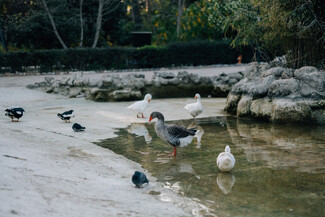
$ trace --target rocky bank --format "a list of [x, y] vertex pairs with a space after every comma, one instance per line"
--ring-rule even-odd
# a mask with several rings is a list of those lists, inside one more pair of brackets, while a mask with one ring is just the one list
[[73, 73], [72, 76], [66, 76], [57, 80], [53, 77], [45, 77], [44, 81], [35, 83], [27, 86], [32, 89], [37, 88], [49, 93], [61, 94], [72, 98], [77, 97], [85, 97], [91, 100], [103, 102], [108, 101], [126, 101], [142, 99], [146, 93], [150, 93], [155, 98], [193, 97], [197, 92], [203, 96], [226, 97], [232, 86], [243, 78], [243, 73], [241, 72], [219, 73], [218, 75], [210, 76], [202, 76], [185, 71], [181, 71], [176, 74], [172, 72], [154, 72], [152, 79], [146, 79], [144, 74], [140, 74], [134, 73], [125, 75], [113, 74], [107, 74], [99, 78], [92, 79], [84, 77], [82, 72]]
[[247, 116], [270, 121], [276, 123], [288, 123], [295, 122], [308, 123], [325, 124], [325, 72], [321, 71], [314, 67], [307, 66], [296, 70], [283, 67], [272, 67], [268, 64], [251, 63], [246, 69], [244, 78], [233, 86], [228, 96], [225, 111], [240, 116]]

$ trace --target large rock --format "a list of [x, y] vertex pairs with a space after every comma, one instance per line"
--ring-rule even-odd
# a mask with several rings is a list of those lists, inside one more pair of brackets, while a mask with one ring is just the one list
[[289, 78], [291, 79], [282, 79], [274, 81], [269, 85], [263, 88], [268, 90], [268, 94], [266, 94], [270, 97], [277, 97], [293, 95], [298, 94], [299, 84], [297, 80], [293, 78]]
[[272, 102], [269, 98], [265, 97], [262, 98], [254, 100], [250, 103], [250, 114], [254, 117], [261, 119], [268, 120], [271, 115], [273, 107]]
[[298, 122], [311, 123], [313, 122], [311, 118], [312, 112], [311, 108], [310, 108], [309, 104], [303, 101], [296, 101], [290, 100], [280, 99], [278, 100], [274, 100], [274, 104], [271, 115], [271, 121], [274, 122], [286, 123], [293, 122]]
[[267, 64], [262, 64], [252, 63], [247, 68], [245, 77], [233, 86], [227, 98], [225, 111], [242, 116], [249, 116], [274, 122], [288, 123], [293, 122], [325, 124], [325, 121], [325, 91], [325, 72], [317, 70], [315, 67], [305, 67], [295, 70], [279, 67], [270, 68]]

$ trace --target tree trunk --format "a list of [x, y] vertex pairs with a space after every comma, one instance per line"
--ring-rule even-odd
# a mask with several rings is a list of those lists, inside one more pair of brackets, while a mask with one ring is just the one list
[[64, 42], [60, 36], [60, 35], [57, 30], [55, 23], [51, 14], [45, 1], [46, 0], [42, 0], [45, 10], [51, 22], [51, 24], [53, 28], [55, 34], [60, 43], [64, 49], [67, 49], [67, 47]]
[[93, 43], [92, 48], [95, 48], [97, 45], [99, 35], [101, 28], [102, 18], [103, 14], [103, 10], [104, 0], [99, 0], [98, 14], [97, 19], [96, 26], [96, 30], [94, 39]]
[[185, 0], [178, 0], [178, 8], [177, 23], [177, 28], [176, 26], [177, 30], [176, 28], [177, 32], [177, 37], [181, 36], [180, 35], [181, 25], [181, 20], [184, 6], [185, 2]]
[[132, 14], [134, 25], [134, 30], [141, 30], [142, 28], [142, 21], [140, 12], [140, 8], [138, 0], [132, 0], [131, 5], [132, 3]]
[[0, 24], [0, 36], [2, 45], [4, 50], [7, 51], [8, 51], [7, 48], [5, 41], [4, 35], [3, 35], [1, 23]]
[[83, 27], [83, 19], [82, 10], [83, 4], [83, 0], [80, 0], [80, 40], [79, 47], [82, 47], [83, 45], [84, 32]]

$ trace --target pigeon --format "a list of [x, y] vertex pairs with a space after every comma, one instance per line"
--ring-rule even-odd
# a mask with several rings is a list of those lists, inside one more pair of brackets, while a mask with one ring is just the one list
[[62, 113], [58, 113], [57, 116], [61, 119], [66, 122], [70, 122], [70, 120], [73, 116], [74, 118], [74, 111], [72, 110], [68, 110], [70, 111], [66, 111]]
[[85, 130], [86, 128], [77, 123], [75, 123], [72, 125], [72, 129], [76, 132], [80, 132]]
[[176, 157], [176, 147], [184, 147], [188, 145], [188, 144], [192, 142], [193, 138], [199, 131], [193, 128], [189, 129], [176, 125], [165, 125], [164, 117], [162, 113], [158, 112], [152, 112], [149, 118], [149, 123], [152, 119], [157, 118], [158, 120], [155, 125], [155, 129], [156, 133], [160, 138], [161, 139], [171, 145], [174, 149], [173, 156]]
[[25, 110], [23, 108], [19, 107], [13, 108], [15, 107], [10, 107], [12, 108], [9, 108], [5, 110], [6, 114], [5, 115], [9, 117], [10, 119], [11, 117], [11, 121], [14, 121], [14, 118], [18, 120], [15, 120], [18, 122], [21, 117], [23, 116], [23, 112], [25, 112]]
[[132, 181], [134, 185], [135, 184], [137, 188], [141, 188], [144, 183], [149, 183], [149, 182], [145, 174], [141, 172], [137, 171], [136, 170], [132, 177]]

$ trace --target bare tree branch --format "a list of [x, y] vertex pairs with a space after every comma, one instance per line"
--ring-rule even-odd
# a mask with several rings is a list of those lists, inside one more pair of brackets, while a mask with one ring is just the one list
[[[120, 1], [118, 0], [99, 0], [98, 12], [97, 17], [95, 34], [93, 43], [92, 48], [95, 48], [97, 45], [98, 40], [101, 28], [102, 28], [102, 23], [103, 17], [109, 14], [118, 8]], [[107, 12], [104, 12], [105, 11]]]
[[80, 20], [80, 40], [79, 47], [82, 47], [83, 45], [84, 32], [83, 27], [83, 17], [82, 10], [83, 4], [83, 0], [80, 0], [80, 8], [79, 12]]
[[99, 35], [101, 28], [102, 18], [103, 14], [103, 10], [104, 0], [99, 0], [98, 13], [97, 17], [96, 26], [95, 35], [93, 43], [92, 48], [95, 48], [97, 45]]
[[45, 10], [49, 18], [55, 34], [60, 43], [64, 49], [67, 49], [67, 46], [66, 45], [60, 36], [60, 35], [57, 30], [55, 23], [52, 16], [46, 3], [45, 0], [42, 0]]
[[[106, 12], [103, 13], [103, 16], [105, 16], [111, 13], [115, 10], [120, 6], [121, 1], [117, 0], [110, 1], [110, 4], [105, 7], [103, 11], [107, 10], [106, 11]], [[114, 5], [115, 3], [115, 7]]]

